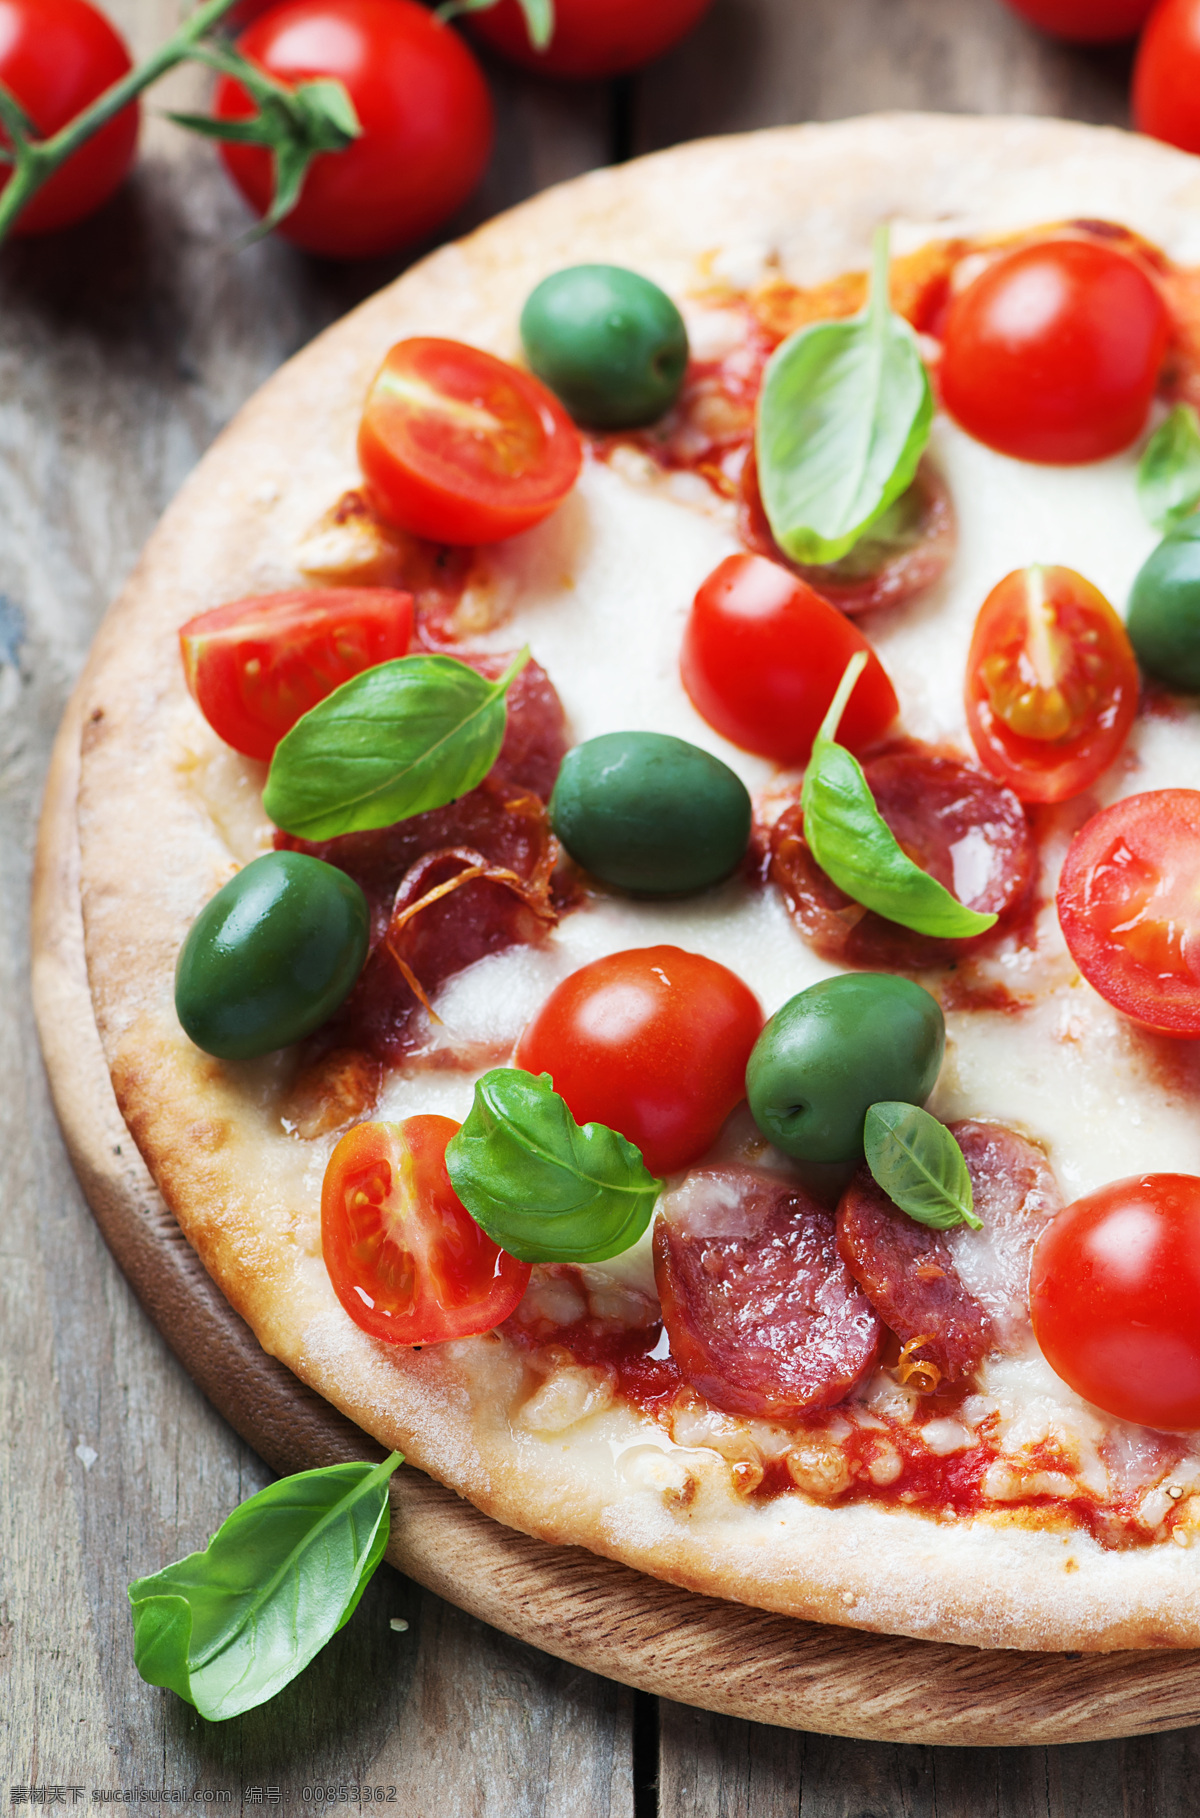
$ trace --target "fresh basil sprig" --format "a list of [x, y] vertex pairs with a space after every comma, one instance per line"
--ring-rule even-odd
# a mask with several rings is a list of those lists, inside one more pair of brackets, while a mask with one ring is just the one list
[[758, 411], [756, 457], [762, 501], [776, 542], [795, 562], [829, 565], [844, 556], [863, 533], [911, 483], [929, 435], [933, 412], [932, 390], [913, 329], [890, 306], [888, 290], [888, 233], [885, 225], [876, 235], [870, 293], [865, 311], [853, 318], [806, 325], [784, 341], [767, 363]]
[[1187, 404], [1177, 404], [1151, 437], [1140, 458], [1137, 473], [1138, 499], [1146, 519], [1161, 532], [1165, 532], [1193, 513], [1200, 504], [1200, 425], [1195, 408]]
[[456, 1193], [486, 1233], [512, 1255], [529, 1262], [595, 1263], [627, 1250], [645, 1231], [664, 1182], [650, 1174], [637, 1147], [608, 1126], [592, 1122], [579, 1126], [547, 1073], [537, 1076], [516, 1067], [489, 1070], [476, 1084], [473, 1109], [446, 1149], [446, 1165]]
[[304, 714], [276, 748], [263, 797], [264, 812], [285, 832], [312, 841], [385, 826], [454, 801], [480, 783], [497, 759], [506, 730], [506, 691], [530, 658], [526, 647], [495, 682], [459, 659], [438, 655], [415, 655], [389, 661], [358, 674]]
[[901, 1210], [917, 1222], [942, 1231], [963, 1223], [978, 1231], [983, 1223], [974, 1213], [972, 1183], [961, 1148], [948, 1128], [919, 1106], [897, 1101], [882, 1101], [868, 1108], [864, 1126], [864, 1149], [868, 1167], [877, 1184]]
[[295, 1678], [353, 1613], [387, 1546], [390, 1519], [388, 1483], [402, 1456], [394, 1452], [380, 1464], [348, 1463], [283, 1478], [239, 1505], [204, 1549], [128, 1586], [134, 1626], [135, 1666], [146, 1683], [170, 1688], [208, 1719], [226, 1719], [262, 1704]]
[[922, 934], [946, 938], [969, 938], [994, 926], [997, 915], [973, 911], [955, 898], [941, 883], [908, 858], [878, 811], [861, 766], [850, 752], [835, 742], [837, 728], [854, 687], [868, 659], [861, 650], [851, 658], [812, 749], [802, 788], [804, 837], [816, 861], [837, 886], [863, 906]]

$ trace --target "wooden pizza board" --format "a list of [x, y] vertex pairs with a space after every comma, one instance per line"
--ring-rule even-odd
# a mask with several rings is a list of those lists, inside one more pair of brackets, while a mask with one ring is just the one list
[[[408, 1576], [477, 1617], [560, 1658], [655, 1694], [750, 1720], [869, 1740], [977, 1746], [1052, 1744], [1148, 1733], [1200, 1722], [1200, 1654], [1191, 1650], [1049, 1655], [946, 1645], [809, 1623], [685, 1592], [577, 1548], [556, 1548], [505, 1528], [417, 1470], [405, 1467], [393, 1477], [390, 1561]], [[156, 1190], [117, 1109], [94, 1021], [83, 953], [75, 808], [79, 763], [79, 700], [64, 717], [51, 764], [39, 838], [33, 904], [33, 983], [35, 1007], [51, 1089], [72, 1161], [107, 1243], [151, 1319], [210, 1401], [273, 1469], [284, 1473], [382, 1454], [381, 1447], [266, 1354], [207, 1274]]]

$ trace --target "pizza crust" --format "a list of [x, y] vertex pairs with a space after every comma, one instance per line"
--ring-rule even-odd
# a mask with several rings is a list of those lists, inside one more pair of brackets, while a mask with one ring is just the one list
[[198, 1053], [180, 1032], [171, 1001], [175, 954], [194, 916], [244, 852], [262, 774], [240, 764], [214, 790], [197, 786], [200, 773], [229, 762], [197, 729], [177, 654], [178, 624], [226, 598], [296, 584], [291, 553], [306, 530], [357, 475], [353, 449], [362, 395], [386, 347], [407, 333], [448, 333], [512, 356], [520, 305], [535, 281], [565, 264], [607, 258], [639, 268], [677, 294], [722, 265], [740, 282], [772, 258], [788, 278], [807, 283], [862, 263], [878, 218], [899, 215], [896, 240], [998, 231], [1065, 216], [1111, 217], [1139, 230], [1182, 263], [1200, 263], [1200, 164], [1182, 154], [1119, 133], [1056, 122], [888, 116], [700, 143], [580, 179], [536, 199], [432, 257], [316, 341], [269, 382], [219, 440], [171, 507], [101, 632], [76, 696], [83, 729], [78, 821], [87, 959], [96, 1016], [121, 1110], [164, 1195], [208, 1269], [266, 1348], [362, 1427], [508, 1525], [551, 1541], [580, 1544], [685, 1587], [824, 1622], [990, 1647], [1096, 1649], [1200, 1645], [1200, 1554], [1170, 1545], [1107, 1552], [1078, 1530], [1028, 1527], [1018, 1513], [950, 1524], [867, 1503], [829, 1508], [798, 1495], [753, 1507], [735, 1497], [719, 1453], [672, 1446], [660, 1429], [624, 1408], [608, 1408], [556, 1434], [521, 1420], [535, 1384], [505, 1341], [495, 1336], [399, 1354], [366, 1338], [341, 1311], [322, 1267], [312, 1213], [328, 1148], [289, 1138], [270, 1109], [275, 1060], [229, 1067]]

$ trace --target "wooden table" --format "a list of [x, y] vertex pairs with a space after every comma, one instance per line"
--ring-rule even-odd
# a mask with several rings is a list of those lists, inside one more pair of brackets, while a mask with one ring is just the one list
[[[245, 219], [210, 150], [154, 118], [137, 178], [96, 220], [48, 242], [10, 246], [0, 260], [0, 998], [8, 1012], [0, 1024], [0, 1493], [6, 1520], [0, 1562], [0, 1800], [31, 1784], [83, 1805], [96, 1789], [176, 1789], [169, 1811], [194, 1803], [299, 1811], [346, 1800], [351, 1786], [394, 1787], [397, 1818], [784, 1818], [1068, 1818], [1172, 1818], [1194, 1809], [1200, 1730], [1078, 1748], [972, 1751], [857, 1744], [717, 1718], [602, 1682], [490, 1630], [383, 1569], [348, 1630], [272, 1705], [224, 1725], [209, 1725], [171, 1695], [143, 1686], [132, 1668], [126, 1582], [203, 1543], [233, 1505], [268, 1480], [266, 1470], [201, 1398], [133, 1299], [91, 1221], [61, 1147], [38, 1057], [27, 992], [29, 870], [42, 775], [56, 721], [95, 627], [160, 512], [211, 438], [272, 369], [327, 323], [403, 267], [401, 258], [342, 268], [307, 260], [278, 242], [236, 250]], [[720, 0], [688, 43], [641, 77], [605, 86], [557, 87], [492, 67], [501, 134], [488, 179], [455, 232], [549, 183], [599, 164], [702, 134], [893, 107], [1045, 113], [1124, 123], [1128, 57], [1050, 46], [991, 0]], [[177, 22], [183, 0], [108, 0], [109, 11], [143, 54]], [[175, 78], [169, 104], [195, 104], [203, 84], [190, 72]]]

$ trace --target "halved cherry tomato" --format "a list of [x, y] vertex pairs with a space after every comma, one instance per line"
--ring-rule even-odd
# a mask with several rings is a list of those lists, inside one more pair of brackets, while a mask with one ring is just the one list
[[1128, 257], [1094, 241], [1061, 240], [1029, 245], [996, 260], [952, 302], [946, 321], [940, 381], [945, 407], [969, 434], [1000, 452], [1024, 460], [1053, 464], [1075, 464], [1099, 460], [1126, 447], [1143, 429], [1171, 331], [1167, 308], [1150, 279]]
[[681, 650], [681, 678], [696, 710], [717, 731], [743, 749], [791, 766], [804, 763], [850, 657], [860, 650], [868, 651], [868, 662], [852, 694], [838, 733], [839, 741], [858, 752], [885, 733], [899, 709], [895, 691], [881, 663], [861, 633], [806, 582], [779, 565], [755, 554], [738, 554], [724, 559], [695, 595]]
[[669, 945], [622, 951], [584, 966], [560, 983], [522, 1034], [515, 1064], [534, 1073], [547, 1072], [578, 1122], [599, 1121], [615, 1129], [640, 1148], [648, 1168], [657, 1175], [672, 1172], [694, 1162], [712, 1143], [726, 1117], [745, 1095], [745, 1066], [765, 1020], [757, 998], [735, 974], [712, 959]]
[[427, 1344], [493, 1330], [515, 1309], [528, 1283], [531, 1267], [502, 1251], [474, 1221], [454, 1192], [445, 1165], [445, 1147], [461, 1126], [442, 1115], [416, 1115], [396, 1125], [373, 1121], [355, 1126], [337, 1144], [328, 1162], [322, 1192], [322, 1246], [325, 1263], [339, 1301], [355, 1323], [374, 1338], [401, 1345]]
[[485, 542], [509, 537], [538, 523], [560, 504], [575, 484], [582, 462], [581, 437], [555, 397], [536, 378], [478, 349], [450, 340], [419, 336], [392, 346], [368, 393], [358, 441], [359, 459], [375, 505], [387, 520], [418, 535], [452, 544]]
[[1200, 1037], [1200, 791], [1171, 789], [1126, 797], [1090, 819], [1074, 838], [1062, 869], [1057, 896], [1059, 918], [1068, 947], [1085, 978], [1116, 1009], [1145, 1026], [1179, 1036]]
[[188, 688], [211, 727], [224, 741], [246, 756], [269, 761], [277, 744], [303, 714], [357, 673], [408, 652], [412, 631], [413, 599], [405, 592], [377, 587], [319, 590], [296, 590], [234, 602], [196, 616], [181, 628], [180, 639]]
[[500, 0], [499, 4], [470, 18], [471, 28], [476, 35], [523, 67], [561, 77], [588, 79], [607, 77], [640, 67], [670, 47], [694, 26], [712, 0], [613, 0], [555, 0], [553, 36], [543, 52], [533, 49], [524, 13], [517, 0]]
[[1034, 565], [1007, 575], [989, 594], [978, 616], [967, 663], [964, 705], [972, 738], [982, 763], [1026, 802], [1059, 802], [1082, 792], [1109, 766], [1123, 746], [1137, 710], [1138, 666], [1125, 628], [1105, 597], [1079, 573], [1063, 567]]
[[1200, 152], [1200, 0], [1160, 0], [1153, 8], [1140, 41], [1133, 70], [1132, 107], [1134, 122], [1138, 130], [1190, 152]]
[[1113, 1416], [1157, 1428], [1190, 1429], [1200, 1426], [1200, 1181], [1190, 1175], [1157, 1173], [1113, 1183], [1071, 1204], [1045, 1226], [1032, 1253], [1029, 1301], [1035, 1334], [1051, 1366], [1078, 1393]]

